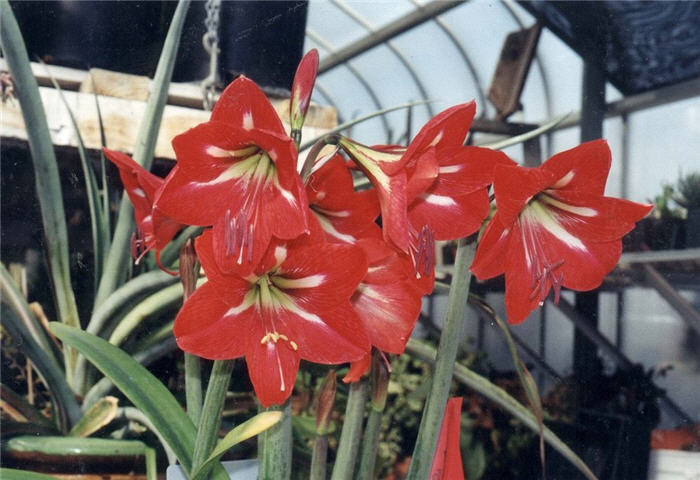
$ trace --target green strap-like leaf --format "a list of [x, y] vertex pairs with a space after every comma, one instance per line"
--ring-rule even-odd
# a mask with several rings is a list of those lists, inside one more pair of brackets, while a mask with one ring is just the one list
[[[106, 301], [96, 307], [86, 329], [88, 333], [100, 335], [105, 325], [128, 305], [153, 291], [169, 286], [176, 282], [177, 278], [158, 270], [140, 275], [126, 283], [110, 295]], [[87, 369], [87, 364], [85, 358], [79, 354], [75, 370], [75, 385], [84, 393], [89, 386], [85, 384]]]
[[13, 469], [5, 468], [0, 468], [0, 477], [4, 480], [60, 480], [56, 477], [39, 473]]
[[511, 137], [500, 141], [479, 145], [483, 147], [495, 150], [500, 150], [526, 141], [546, 133], [552, 130], [569, 116], [569, 113], [560, 117], [556, 118], [537, 128], [522, 134]]
[[88, 409], [80, 420], [69, 432], [69, 436], [80, 437], [87, 437], [112, 421], [116, 416], [118, 409], [118, 398], [109, 396], [102, 398]]
[[114, 345], [120, 345], [126, 338], [131, 333], [140, 325], [143, 320], [152, 316], [177, 307], [182, 301], [183, 288], [181, 284], [177, 283], [161, 290], [149, 296], [133, 308], [120, 322], [109, 338], [109, 342]]
[[255, 436], [266, 430], [276, 424], [282, 417], [282, 412], [276, 411], [269, 411], [260, 413], [231, 430], [219, 443], [201, 467], [195, 471], [191, 477], [191, 480], [204, 480], [202, 473], [208, 471], [213, 463], [218, 461], [224, 453], [237, 444]]
[[[133, 152], [133, 159], [146, 169], [150, 169], [163, 113], [167, 100], [168, 92], [183, 27], [190, 0], [180, 0], [172, 20], [163, 48], [152, 84], [152, 88], [141, 123], [139, 132]], [[130, 262], [130, 251], [129, 247], [130, 237], [133, 227], [133, 207], [125, 194], [121, 202], [112, 243], [105, 267], [96, 296], [95, 305], [100, 305], [112, 292], [116, 290], [125, 277], [125, 273]]]
[[31, 361], [50, 392], [54, 404], [58, 428], [62, 432], [67, 432], [76, 421], [82, 416], [80, 408], [71, 390], [57, 361], [42, 347], [37, 343], [24, 327], [12, 310], [8, 309], [3, 303], [1, 317], [3, 326], [12, 338], [22, 345], [22, 351]]
[[146, 415], [170, 447], [188, 473], [191, 469], [196, 429], [177, 401], [163, 384], [129, 355], [101, 338], [52, 321], [50, 327], [52, 332], [64, 342], [76, 348], [106, 376], [111, 379], [114, 383], [133, 404]]
[[[523, 423], [527, 427], [535, 433], [539, 433], [539, 423], [531, 411], [524, 406], [502, 389], [494, 384], [486, 378], [472, 371], [457, 362], [454, 369], [454, 379], [472, 389], [490, 400], [508, 412]], [[590, 480], [597, 480], [597, 478], [578, 455], [574, 452], [552, 431], [544, 425], [544, 440], [568, 460]], [[436, 352], [435, 348], [417, 340], [410, 338], [406, 347], [406, 353], [430, 363], [435, 362]]]
[[[110, 203], [109, 186], [107, 181], [106, 160], [103, 150], [100, 150], [100, 167], [102, 191], [102, 213], [103, 223], [101, 227], [103, 232], [103, 237], [105, 240], [105, 252], [109, 251], [111, 237]], [[95, 83], [94, 77], [91, 73], [89, 76], [91, 81], [95, 104], [100, 134], [101, 144], [102, 149], [107, 148], [107, 143], [99, 101], [99, 97]], [[106, 260], [106, 252], [103, 259]]]
[[[60, 181], [56, 159], [48, 126], [36, 79], [33, 75], [25, 46], [13, 12], [7, 0], [0, 0], [0, 41], [4, 55], [14, 80], [16, 95], [20, 104], [24, 120], [34, 168], [36, 191], [39, 202], [43, 227], [44, 240], [54, 296], [60, 321], [68, 325], [79, 327], [80, 323], [74, 295], [71, 284], [67, 233]], [[65, 374], [70, 386], [73, 379], [73, 372], [75, 361], [75, 353], [70, 349], [66, 349], [64, 357], [65, 363]]]
[[311, 140], [301, 145], [299, 151], [305, 150], [321, 140], [326, 136], [338, 133], [360, 123], [396, 110], [404, 109], [423, 104], [431, 103], [436, 100], [427, 100], [410, 102], [379, 110], [357, 118], [335, 127], [322, 135]]
[[11, 275], [6, 269], [4, 265], [0, 263], [0, 293], [3, 301], [16, 313], [17, 317], [22, 323], [22, 327], [45, 352], [45, 353], [52, 361], [57, 363], [59, 361], [53, 353], [53, 348], [51, 345], [51, 341], [47, 335], [45, 330], [39, 322], [31, 310], [25, 298], [16, 285]]
[[86, 148], [75, 117], [71, 108], [66, 99], [60, 86], [47, 67], [46, 68], [47, 74], [50, 78], [62, 101], [68, 113], [74, 133], [76, 137], [79, 156], [84, 177], [90, 217], [91, 232], [93, 244], [94, 266], [94, 288], [96, 289], [102, 271], [104, 258], [106, 254], [103, 226], [104, 221], [103, 216], [102, 206], [100, 202], [99, 191], [94, 171], [89, 161]]

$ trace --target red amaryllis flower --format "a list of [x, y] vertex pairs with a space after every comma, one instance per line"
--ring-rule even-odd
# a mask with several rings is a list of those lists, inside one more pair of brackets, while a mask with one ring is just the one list
[[460, 446], [461, 413], [462, 401], [462, 397], [453, 397], [448, 400], [446, 407], [435, 453], [429, 476], [430, 480], [457, 480], [465, 478], [462, 461]]
[[212, 119], [176, 137], [172, 142], [178, 161], [156, 203], [158, 208], [177, 221], [192, 225], [213, 226], [213, 242], [217, 262], [223, 270], [249, 273], [259, 263], [272, 238], [291, 239], [307, 232], [307, 200], [301, 180], [296, 170], [297, 153], [293, 143], [285, 134], [280, 120], [267, 98], [253, 82], [241, 76], [225, 90], [212, 113]]
[[120, 177], [125, 190], [134, 208], [134, 214], [137, 226], [137, 231], [132, 237], [132, 255], [137, 263], [149, 251], [155, 248], [157, 261], [160, 266], [160, 252], [184, 226], [168, 217], [159, 210], [153, 206], [161, 191], [164, 184], [164, 179], [154, 175], [142, 167], [126, 154], [120, 152], [104, 149], [105, 156], [119, 168]]
[[410, 255], [418, 276], [431, 276], [435, 240], [450, 240], [466, 236], [478, 230], [488, 213], [487, 187], [492, 182], [493, 168], [498, 163], [512, 163], [503, 153], [476, 147], [464, 147], [463, 143], [475, 113], [475, 103], [471, 102], [447, 109], [429, 121], [406, 149], [394, 146], [369, 148], [344, 139], [340, 143], [369, 177], [377, 189], [381, 207], [384, 237], [398, 248]]
[[212, 234], [208, 230], [196, 242], [197, 251], [208, 280], [186, 302], [175, 320], [174, 333], [180, 349], [210, 359], [228, 359], [245, 356], [250, 376], [257, 395], [264, 406], [283, 403], [291, 394], [300, 359], [327, 364], [358, 360], [369, 348], [367, 337], [349, 300], [366, 271], [367, 265], [363, 251], [354, 245], [318, 244], [288, 248], [283, 245], [272, 245], [252, 275], [244, 276], [222, 272], [215, 260]]
[[297, 69], [292, 86], [290, 104], [290, 121], [292, 132], [301, 131], [310, 102], [311, 97], [317, 74], [319, 62], [319, 57], [317, 49], [312, 49], [303, 57]]
[[494, 185], [497, 213], [488, 225], [480, 242], [471, 269], [478, 278], [487, 279], [505, 272], [506, 278], [505, 302], [508, 320], [512, 323], [522, 322], [535, 307], [541, 306], [552, 288], [557, 302], [561, 287], [582, 291], [595, 289], [615, 266], [620, 257], [622, 236], [634, 228], [634, 224], [649, 212], [653, 206], [602, 196], [611, 162], [610, 151], [605, 140], [596, 140], [554, 156], [538, 168], [526, 168], [515, 166], [497, 166], [494, 175]]
[[362, 191], [354, 191], [352, 176], [344, 161], [339, 155], [335, 155], [310, 176], [306, 186], [306, 193], [309, 200], [309, 207], [314, 214], [309, 217], [311, 229], [317, 228], [322, 230], [326, 239], [331, 242], [338, 243], [356, 243], [360, 238], [369, 237], [380, 238], [381, 232], [375, 221], [379, 215], [379, 206], [376, 193], [373, 189]]

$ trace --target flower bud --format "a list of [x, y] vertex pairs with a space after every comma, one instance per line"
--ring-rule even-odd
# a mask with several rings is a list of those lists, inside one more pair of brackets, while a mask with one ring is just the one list
[[371, 404], [373, 409], [380, 412], [384, 410], [387, 397], [389, 380], [390, 366], [384, 353], [377, 349], [373, 349], [370, 373], [371, 395]]
[[316, 430], [319, 435], [324, 435], [328, 433], [330, 425], [330, 418], [334, 407], [336, 392], [336, 372], [333, 370], [328, 373], [320, 387], [318, 397], [317, 415], [316, 424]]
[[194, 241], [191, 237], [185, 243], [181, 249], [179, 259], [179, 272], [181, 281], [183, 285], [183, 299], [186, 300], [193, 294], [196, 288], [200, 265], [194, 247]]

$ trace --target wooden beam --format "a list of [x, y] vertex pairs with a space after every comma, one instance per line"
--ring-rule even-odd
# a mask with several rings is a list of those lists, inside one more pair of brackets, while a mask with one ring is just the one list
[[[98, 95], [108, 148], [131, 153], [136, 139], [141, 119], [145, 111], [146, 101]], [[166, 105], [155, 153], [156, 158], [175, 159], [174, 152], [170, 143], [173, 138], [200, 123], [208, 121], [210, 114], [203, 110], [172, 105]], [[67, 102], [75, 117], [86, 147], [90, 149], [101, 149], [99, 125], [94, 94], [71, 91], [63, 91]], [[78, 147], [66, 107], [55, 89], [46, 87], [40, 87], [40, 93], [46, 114], [51, 135], [55, 146], [64, 147]], [[0, 106], [0, 138], [26, 141], [27, 137], [25, 126], [18, 102], [9, 101]], [[329, 126], [325, 128], [305, 126], [302, 131], [303, 138], [315, 138], [330, 129], [332, 122], [328, 122]], [[278, 101], [277, 106], [283, 109], [289, 107]]]
[[[99, 94], [133, 100], [145, 100], [144, 94], [150, 92], [151, 81], [148, 77], [126, 74], [100, 69], [92, 69], [88, 71], [53, 65], [48, 65], [32, 62], [31, 67], [36, 79], [40, 86], [53, 87], [51, 76], [55, 79], [63, 90], [88, 92], [92, 92], [92, 82], [88, 75], [93, 76]], [[203, 110], [202, 95], [201, 89], [197, 83], [182, 83], [172, 82], [169, 91], [168, 104], [196, 109]], [[312, 103], [308, 110], [305, 125], [309, 127], [321, 129], [329, 129], [337, 125], [337, 112], [335, 108]], [[289, 118], [289, 100], [285, 98], [270, 97], [271, 102], [282, 119]], [[0, 71], [7, 71], [7, 65], [4, 59], [0, 57]]]

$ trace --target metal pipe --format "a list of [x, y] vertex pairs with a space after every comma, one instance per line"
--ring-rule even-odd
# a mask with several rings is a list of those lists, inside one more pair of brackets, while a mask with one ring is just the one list
[[459, 1], [432, 1], [424, 6], [416, 8], [414, 11], [396, 20], [391, 22], [374, 32], [356, 41], [345, 47], [321, 61], [319, 67], [319, 74], [324, 73], [378, 45], [383, 43], [418, 25], [430, 20], [436, 16], [449, 10], [463, 3]]

